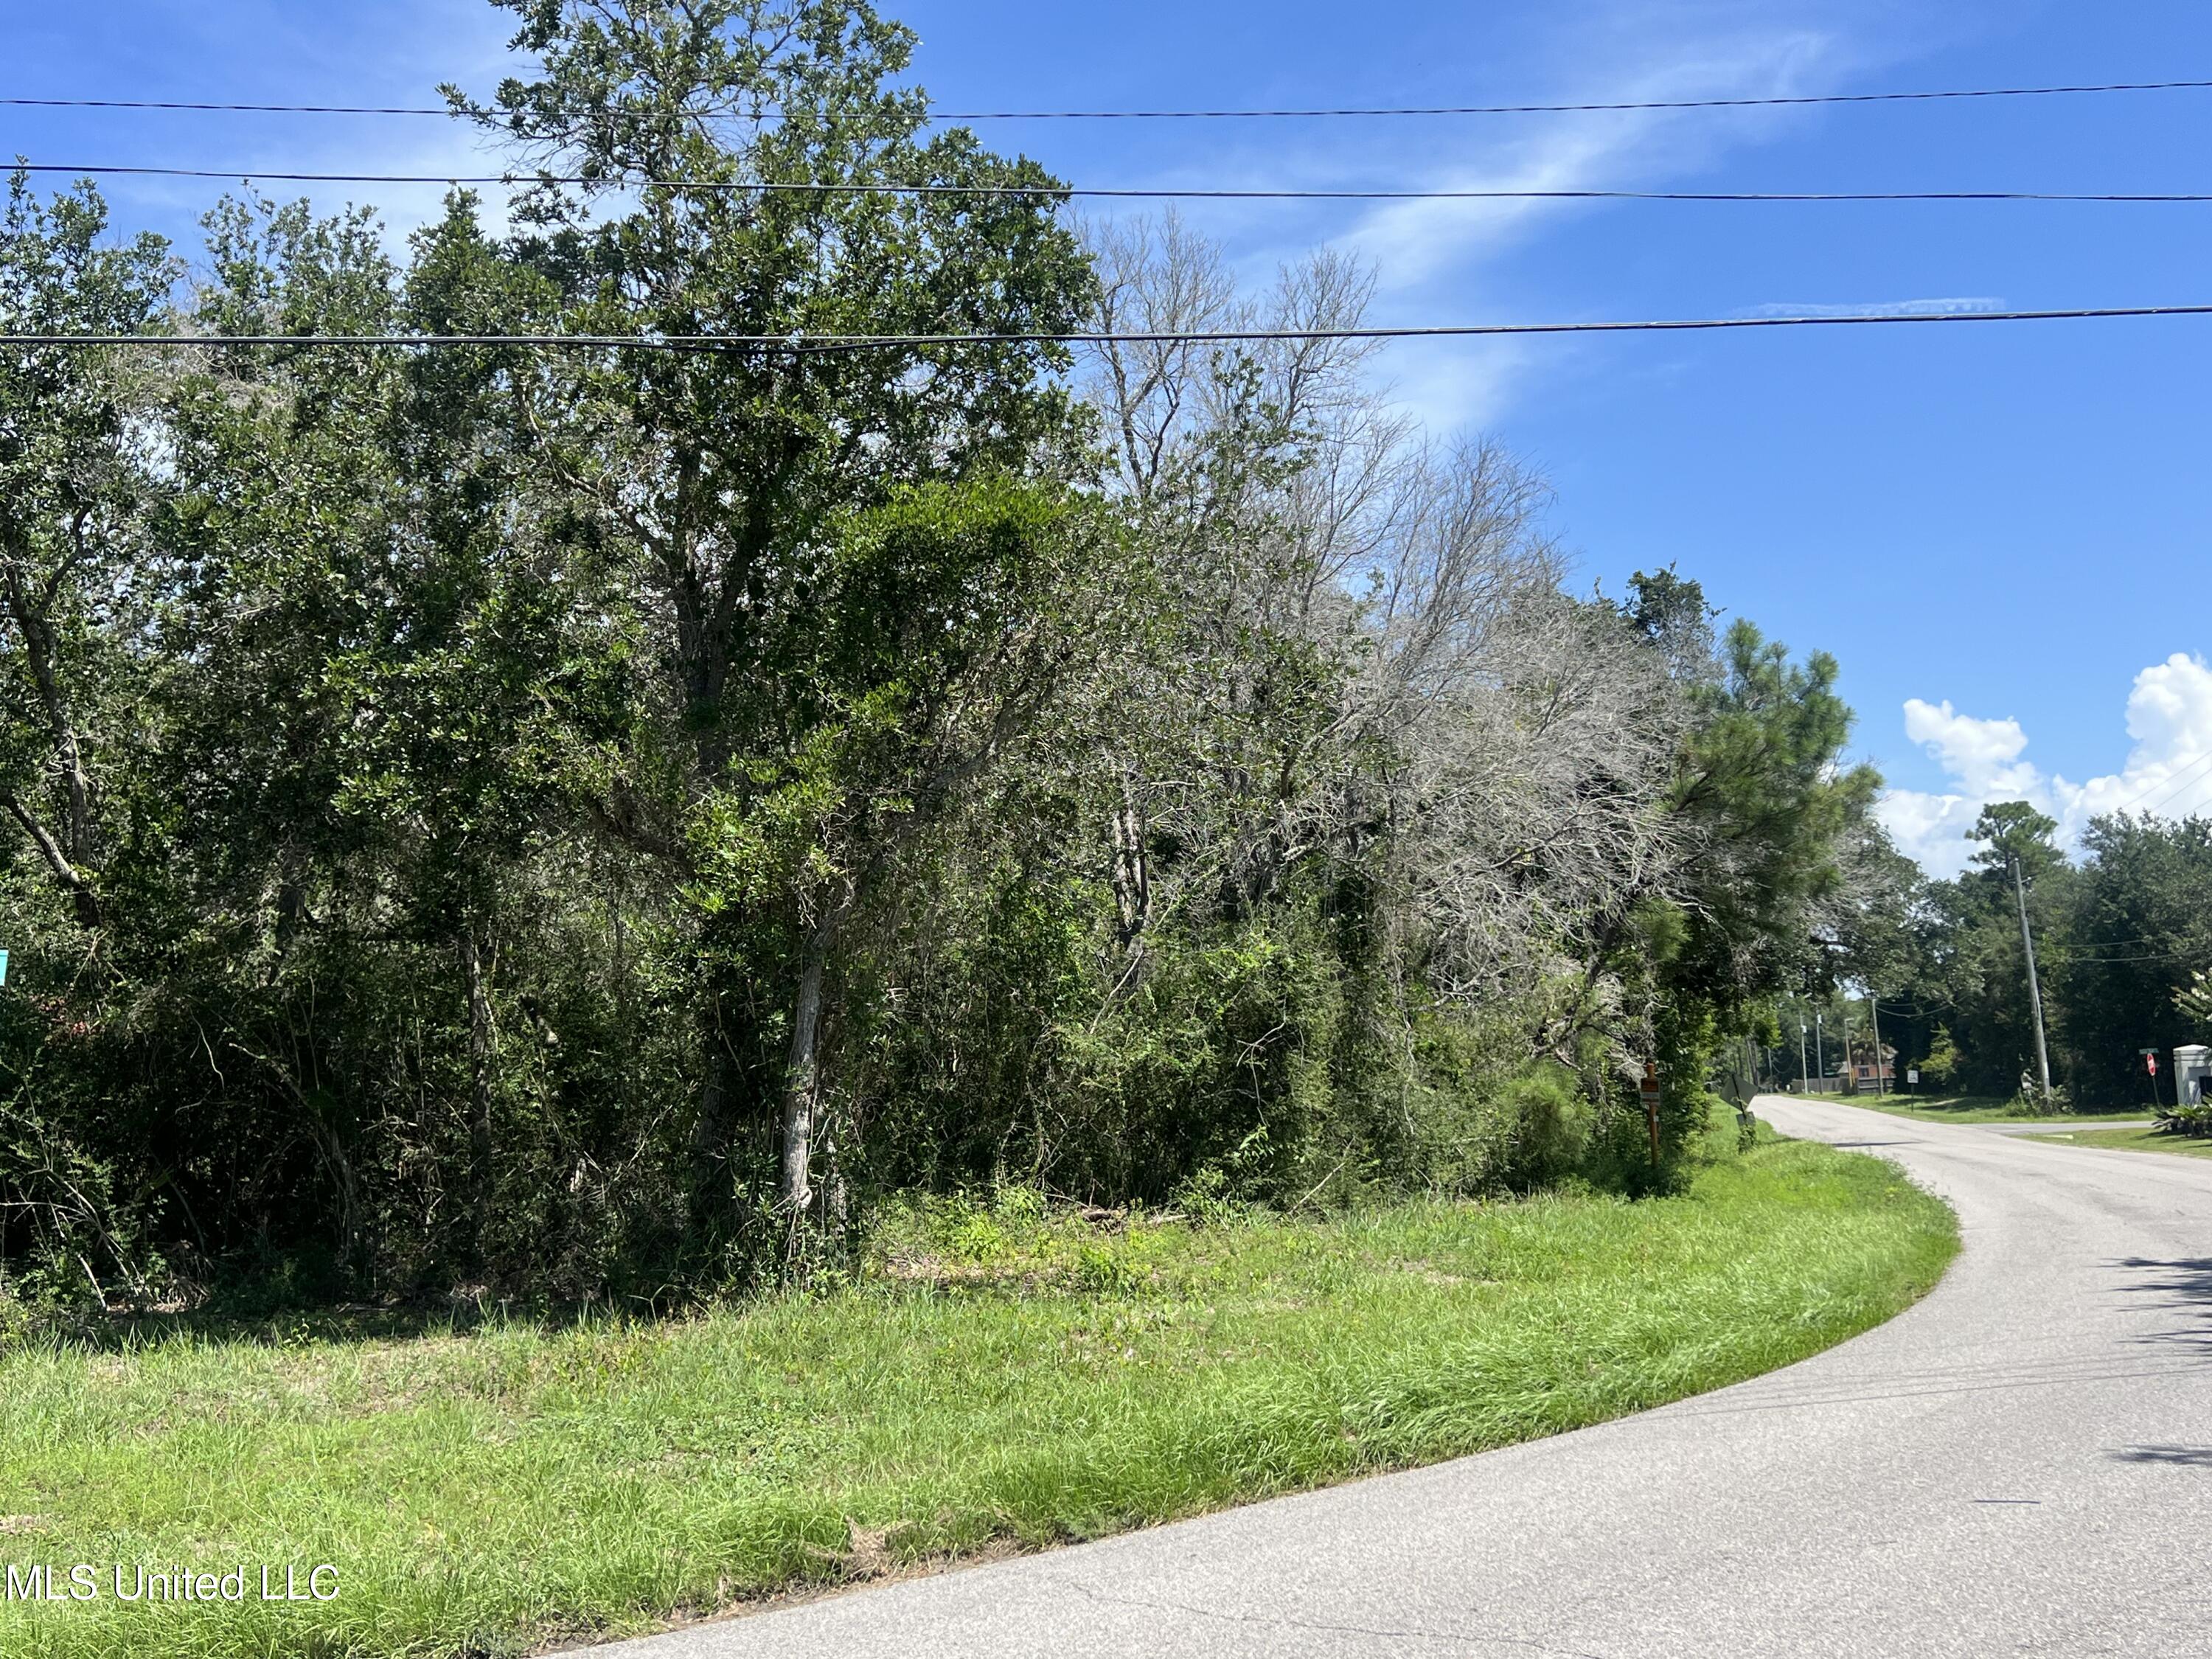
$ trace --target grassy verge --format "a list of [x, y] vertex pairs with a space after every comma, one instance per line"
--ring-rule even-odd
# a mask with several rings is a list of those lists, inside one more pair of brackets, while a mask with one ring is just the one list
[[2162, 1133], [2154, 1128], [2090, 1130], [2076, 1133], [2031, 1138], [2072, 1146], [2154, 1152], [2198, 1158], [2212, 1158], [2212, 1140]]
[[[2016, 1100], [1968, 1096], [1932, 1097], [1860, 1096], [1841, 1097], [1842, 1103], [1923, 1121], [1968, 1124], [1997, 1122], [2095, 1123], [2148, 1115], [2148, 1108], [2123, 1108], [2095, 1111], [2044, 1114], [2027, 1109]], [[1836, 1099], [1833, 1096], [1813, 1097]]]
[[[1806, 1144], [1772, 1141], [1705, 1168], [1684, 1195], [1640, 1203], [1579, 1195], [1489, 1206], [1421, 1203], [1321, 1224], [1262, 1218], [1097, 1230], [1012, 1203], [921, 1211], [888, 1236], [870, 1273], [845, 1288], [654, 1327], [496, 1330], [398, 1341], [167, 1340], [118, 1352], [20, 1351], [0, 1362], [0, 1560], [98, 1566], [100, 1599], [72, 1606], [0, 1602], [0, 1653], [48, 1658], [507, 1654], [576, 1633], [623, 1633], [793, 1587], [851, 1580], [963, 1552], [1046, 1546], [1563, 1431], [1729, 1382], [1799, 1358], [1888, 1318], [1931, 1285], [1957, 1247], [1950, 1213], [1882, 1163]], [[108, 1582], [116, 1561], [247, 1571], [244, 1603], [118, 1604]], [[319, 1564], [337, 1566], [335, 1601], [262, 1603], [258, 1569]]]

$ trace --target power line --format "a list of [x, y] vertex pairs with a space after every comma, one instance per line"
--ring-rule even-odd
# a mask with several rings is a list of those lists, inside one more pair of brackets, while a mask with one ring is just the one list
[[854, 196], [880, 195], [931, 198], [1089, 198], [1241, 201], [1602, 201], [1734, 204], [1954, 203], [1997, 202], [2134, 204], [2212, 204], [2212, 192], [2068, 192], [2000, 191], [1649, 191], [1599, 189], [1218, 189], [1199, 188], [675, 179], [545, 174], [501, 174], [322, 173], [110, 164], [83, 166], [19, 163], [15, 170], [41, 174], [205, 179], [247, 182], [519, 187], [575, 185], [719, 193], [756, 191], [767, 195]]
[[2212, 315], [2212, 303], [1993, 312], [1859, 313], [1616, 321], [1450, 325], [1358, 328], [1122, 332], [1087, 331], [976, 333], [717, 335], [693, 334], [610, 335], [568, 333], [296, 335], [0, 334], [0, 348], [517, 348], [590, 350], [637, 349], [677, 352], [758, 351], [794, 356], [875, 349], [988, 345], [1229, 344], [1332, 340], [1362, 341], [1848, 326], [1851, 325], [2021, 322]]
[[2186, 81], [1712, 99], [1474, 106], [1105, 111], [1044, 111], [947, 113], [937, 118], [943, 120], [1079, 119], [1218, 119], [1467, 116], [1674, 111], [1866, 104], [2198, 89], [2212, 88], [2212, 81]]
[[[1002, 120], [1157, 120], [1434, 117], [1680, 111], [1870, 104], [2212, 89], [2212, 80], [2170, 81], [1760, 97], [1452, 106], [1178, 109], [935, 112], [930, 118], [938, 122]], [[0, 97], [0, 106], [150, 111], [454, 118], [451, 106], [389, 106], [172, 100]]]
[[2203, 947], [2194, 949], [2122, 957], [2075, 957], [2069, 958], [2070, 963], [2075, 965], [2124, 965], [2160, 963], [2179, 960], [2200, 960], [2207, 957], [2208, 952]]
[[2212, 753], [2209, 753], [2175, 773], [2148, 787], [2118, 807], [2111, 810], [2115, 813], [2124, 813], [2153, 791], [2163, 788], [2165, 792], [2143, 810], [2147, 816], [2172, 801], [2194, 784], [2203, 781], [2203, 775], [2206, 768], [2212, 765]]
[[0, 97], [0, 107], [217, 112], [286, 113], [359, 116], [455, 116], [455, 112], [447, 106], [382, 106], [138, 100]]
[[2079, 951], [2118, 949], [2164, 943], [2173, 936], [2169, 933], [2154, 935], [2140, 936], [2136, 938], [2072, 943], [2069, 948]]
[[[2167, 778], [2160, 780], [2146, 786], [2111, 810], [2114, 812], [2124, 812], [2139, 801], [2171, 781], [2174, 775], [2169, 775]], [[2184, 773], [2212, 763], [2212, 752], [2209, 752], [2183, 769]]]

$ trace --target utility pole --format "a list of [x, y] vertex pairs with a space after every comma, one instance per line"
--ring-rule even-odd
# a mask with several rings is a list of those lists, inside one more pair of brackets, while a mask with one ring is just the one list
[[1856, 1079], [1852, 1070], [1849, 1030], [1849, 1006], [1847, 992], [1842, 992], [1839, 1001], [1839, 1042], [1841, 1051], [1840, 1075], [1849, 1079], [1855, 1087]]
[[1806, 1069], [1806, 1042], [1808, 1027], [1801, 1019], [1801, 1088], [1809, 1094], [1809, 1079]]
[[1823, 1050], [1822, 1013], [1816, 1009], [1814, 1025], [1814, 1059], [1817, 1073], [1825, 1079], [1826, 1074]]
[[1881, 1043], [1879, 1033], [1878, 1002], [1869, 985], [1869, 1003], [1874, 1056], [1873, 1060], [1878, 1097], [1886, 1092], [1884, 1085]]
[[2028, 915], [2025, 902], [2024, 874], [2018, 857], [2012, 860], [2036, 1037], [2039, 1069], [2045, 1108], [2048, 1111], [2053, 1104], [2043, 1008]]

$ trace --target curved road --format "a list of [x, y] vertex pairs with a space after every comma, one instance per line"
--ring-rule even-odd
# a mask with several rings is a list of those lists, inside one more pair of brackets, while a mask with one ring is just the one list
[[1784, 1131], [1891, 1157], [1957, 1206], [1966, 1250], [1934, 1294], [1889, 1325], [1795, 1367], [1635, 1418], [1428, 1469], [1276, 1501], [1073, 1549], [896, 1584], [604, 1650], [627, 1659], [937, 1659], [940, 1656], [2212, 1656], [2212, 1159], [2045, 1146], [1983, 1127], [1919, 1123], [1831, 1103], [1766, 1098], [1758, 1109]]

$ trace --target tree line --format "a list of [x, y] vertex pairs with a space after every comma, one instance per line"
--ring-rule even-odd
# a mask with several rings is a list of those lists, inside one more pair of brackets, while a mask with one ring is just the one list
[[[2169, 1058], [2174, 1047], [2212, 1041], [2212, 820], [2121, 812], [2095, 818], [2084, 830], [2077, 858], [2061, 848], [2057, 821], [2024, 800], [1984, 806], [1975, 826], [1971, 867], [1954, 880], [1924, 881], [1902, 860], [1891, 860], [1886, 882], [1893, 895], [1862, 939], [1866, 982], [1882, 994], [1884, 1042], [1898, 1048], [1898, 1066], [1918, 1068], [1929, 1086], [1972, 1094], [2039, 1100], [2041, 1085], [2021, 912], [2027, 919], [2043, 998], [2047, 1048], [2056, 1093], [2087, 1109], [2175, 1103]], [[2157, 1050], [2160, 1073], [2149, 1072], [2142, 1050]]]
[[[189, 338], [155, 349], [14, 345], [0, 352], [1, 920], [16, 969], [0, 1000], [0, 1253], [16, 1292], [116, 1303], [278, 1279], [308, 1294], [667, 1301], [832, 1255], [886, 1193], [1013, 1182], [1096, 1202], [1341, 1204], [1373, 1192], [1522, 1190], [1563, 1178], [1662, 1185], [1703, 1130], [1710, 1079], [1771, 1024], [1776, 994], [1829, 980], [1869, 927], [1874, 775], [1839, 765], [1850, 722], [1826, 657], [1797, 660], [1669, 569], [1613, 598], [1571, 592], [1538, 479], [1492, 445], [1425, 436], [1374, 389], [1367, 346], [1317, 337], [1364, 316], [1371, 275], [1331, 253], [1242, 288], [1217, 250], [1175, 219], [1082, 226], [1043, 169], [929, 123], [905, 28], [849, 0], [507, 0], [530, 71], [458, 110], [507, 143], [526, 185], [497, 230], [465, 191], [396, 252], [370, 214], [246, 198], [216, 206], [192, 270], [155, 235], [121, 236], [89, 185], [41, 200], [18, 174], [0, 228], [0, 331]], [[636, 345], [418, 349], [226, 344], [241, 336], [609, 336]], [[1054, 343], [1072, 331], [1163, 336], [1257, 328], [1282, 336], [1245, 345]], [[1648, 1061], [1666, 1080], [1657, 1168], [1635, 1090]], [[1002, 337], [842, 349], [805, 343], [847, 333]], [[773, 338], [776, 349], [656, 349], [699, 335]]]

